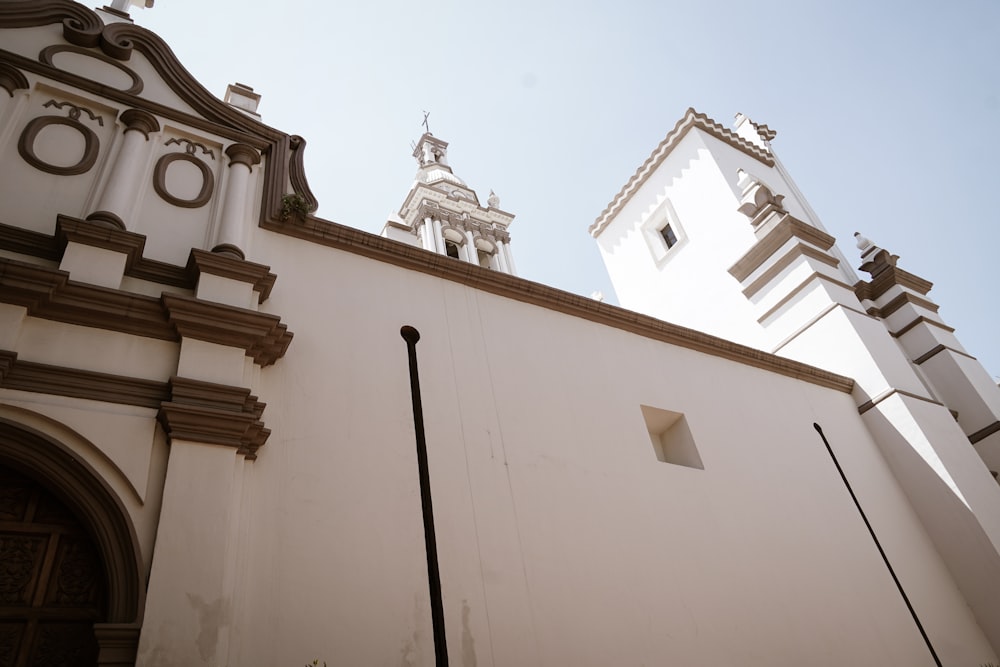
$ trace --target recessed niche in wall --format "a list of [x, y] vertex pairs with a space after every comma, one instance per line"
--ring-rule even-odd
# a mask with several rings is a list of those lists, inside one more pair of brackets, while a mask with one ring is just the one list
[[641, 409], [656, 457], [659, 461], [703, 470], [704, 466], [685, 417], [682, 413], [641, 405]]

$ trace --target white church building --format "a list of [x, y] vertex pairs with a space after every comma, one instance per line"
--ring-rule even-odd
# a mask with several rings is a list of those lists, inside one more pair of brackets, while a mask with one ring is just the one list
[[321, 660], [332, 666], [919, 666], [975, 667], [1000, 661], [1000, 459], [1000, 390], [939, 314], [927, 279], [907, 272], [903, 261], [862, 236], [837, 246], [772, 150], [775, 131], [739, 115], [732, 130], [690, 109], [591, 225], [622, 308], [517, 277], [514, 217], [491, 192], [483, 200], [448, 161], [448, 142], [426, 131], [414, 145], [415, 180], [379, 236], [320, 219], [303, 169], [304, 140], [261, 123], [253, 90], [236, 83], [220, 101], [194, 80], [161, 39], [112, 7], [95, 11], [70, 0], [0, 0], [0, 665], [273, 666]]

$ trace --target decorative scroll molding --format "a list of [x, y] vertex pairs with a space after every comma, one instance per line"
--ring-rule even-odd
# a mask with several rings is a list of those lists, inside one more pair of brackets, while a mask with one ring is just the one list
[[198, 147], [202, 150], [202, 154], [208, 154], [214, 161], [215, 158], [214, 150], [208, 148], [203, 144], [199, 142], [194, 142], [186, 138], [171, 138], [163, 144], [166, 146], [175, 145], [185, 145], [185, 153], [192, 155], [196, 155]]
[[26, 89], [30, 86], [27, 78], [16, 68], [0, 61], [0, 86], [7, 91], [11, 97], [18, 89]]
[[103, 22], [96, 13], [83, 5], [67, 0], [7, 0], [0, 4], [0, 26], [8, 28], [17, 28], [32, 27], [59, 23], [63, 24], [63, 37], [69, 42], [78, 46], [93, 47], [99, 43]]
[[242, 349], [261, 366], [269, 365], [285, 354], [293, 336], [277, 316], [182, 296], [163, 293], [159, 299], [139, 294], [79, 283], [70, 280], [66, 272], [0, 258], [0, 302], [23, 306], [30, 316], [170, 341], [179, 341], [182, 336]]
[[129, 87], [120, 89], [124, 93], [132, 95], [139, 95], [144, 87], [144, 83], [137, 73], [123, 65], [117, 60], [87, 48], [73, 45], [51, 45], [43, 49], [39, 55], [39, 61], [47, 65], [58, 68], [53, 61], [53, 57], [61, 53], [73, 53], [85, 56], [109, 65], [126, 74], [132, 83]]
[[849, 378], [644, 315], [507, 274], [480, 267], [469, 262], [457, 262], [446, 256], [324, 220], [310, 217], [294, 226], [266, 219], [260, 225], [265, 229], [451, 281], [476, 289], [629, 332], [648, 338], [759, 368], [847, 393], [853, 389], [854, 382]]
[[177, 377], [170, 379], [170, 400], [162, 404], [158, 418], [168, 436], [172, 439], [181, 439], [233, 447], [250, 461], [256, 459], [256, 452], [268, 439], [270, 432], [261, 420], [265, 405], [247, 389]]
[[699, 129], [768, 166], [774, 166], [773, 156], [767, 151], [749, 142], [705, 115], [690, 108], [628, 181], [589, 228], [588, 231], [596, 238], [610, 222], [612, 218], [620, 212], [652, 174], [687, 134], [691, 129]]
[[307, 141], [299, 135], [292, 135], [289, 139], [289, 147], [291, 154], [288, 162], [289, 178], [292, 190], [304, 198], [308, 211], [315, 211], [318, 207], [318, 202], [308, 186], [304, 165], [304, 153]]
[[97, 122], [100, 127], [103, 127], [103, 117], [97, 115], [91, 110], [85, 107], [82, 107], [69, 102], [59, 102], [52, 99], [43, 104], [43, 108], [55, 107], [57, 109], [61, 110], [66, 107], [69, 107], [68, 117], [74, 120], [78, 120], [83, 112], [87, 114], [91, 120]]
[[[189, 146], [191, 152], [165, 154], [158, 159], [155, 166], [153, 176], [153, 186], [156, 193], [165, 201], [175, 206], [185, 208], [200, 208], [210, 201], [214, 193], [214, 175], [207, 165], [201, 160], [193, 156], [193, 146]], [[179, 198], [168, 191], [166, 183], [166, 177], [169, 166], [176, 161], [188, 162], [194, 165], [200, 171], [202, 182], [199, 192], [191, 199]]]

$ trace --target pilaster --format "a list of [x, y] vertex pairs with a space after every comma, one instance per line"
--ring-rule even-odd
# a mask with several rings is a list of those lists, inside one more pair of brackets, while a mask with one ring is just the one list
[[879, 317], [906, 356], [919, 370], [931, 386], [937, 398], [953, 412], [963, 432], [991, 471], [1000, 471], [1000, 390], [981, 364], [964, 349], [952, 328], [945, 323], [938, 313], [938, 306], [927, 296], [933, 284], [897, 267], [898, 257], [875, 245], [861, 235], [856, 234], [862, 255], [861, 269], [870, 274], [872, 280], [858, 282], [855, 290], [868, 306], [868, 311]]
[[218, 237], [218, 244], [213, 248], [213, 252], [230, 255], [241, 260], [245, 258], [244, 249], [246, 242], [245, 236], [247, 195], [252, 168], [260, 162], [260, 154], [251, 146], [244, 144], [232, 144], [224, 150], [230, 160], [229, 173]]
[[148, 150], [149, 134], [161, 130], [158, 121], [151, 113], [137, 109], [128, 109], [121, 114], [119, 119], [124, 126], [122, 144], [101, 195], [96, 210], [86, 218], [121, 230], [127, 229], [126, 221], [131, 213], [131, 208], [137, 195], [139, 180], [143, 174], [144, 155]]

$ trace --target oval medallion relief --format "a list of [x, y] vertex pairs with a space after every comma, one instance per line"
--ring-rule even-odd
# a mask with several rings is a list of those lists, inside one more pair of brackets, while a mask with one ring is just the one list
[[[99, 153], [100, 143], [96, 134], [73, 117], [42, 116], [34, 119], [27, 124], [21, 134], [18, 143], [18, 151], [23, 159], [37, 169], [57, 175], [77, 175], [89, 171], [95, 163]], [[82, 136], [82, 149], [79, 140]], [[54, 156], [61, 156], [65, 159], [59, 159]]]
[[[175, 206], [187, 208], [197, 208], [203, 206], [211, 199], [214, 189], [214, 177], [212, 172], [204, 162], [189, 153], [171, 153], [162, 156], [156, 163], [153, 176], [153, 188], [161, 198]], [[170, 192], [171, 186], [176, 191]], [[197, 191], [194, 197], [190, 194]], [[186, 165], [193, 165], [194, 169]]]

